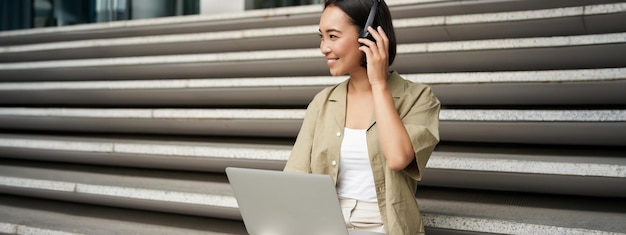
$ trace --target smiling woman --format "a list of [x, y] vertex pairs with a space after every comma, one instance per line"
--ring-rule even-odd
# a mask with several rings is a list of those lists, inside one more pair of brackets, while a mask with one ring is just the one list
[[[415, 197], [418, 182], [421, 178], [427, 162], [439, 139], [438, 129], [440, 104], [430, 87], [405, 80], [396, 72], [388, 71], [395, 58], [396, 50], [395, 33], [387, 4], [381, 0], [326, 0], [319, 24], [320, 50], [325, 58], [331, 74], [335, 76], [349, 74], [349, 79], [319, 92], [308, 106], [306, 115], [289, 159], [284, 170], [331, 175], [335, 181], [346, 224], [349, 229], [365, 230], [393, 234], [424, 234], [424, 228]], [[370, 37], [365, 37], [363, 31], [369, 32]]]

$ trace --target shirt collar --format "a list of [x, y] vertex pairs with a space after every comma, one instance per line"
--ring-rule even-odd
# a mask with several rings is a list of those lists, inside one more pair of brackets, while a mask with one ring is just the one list
[[[334, 87], [328, 98], [328, 102], [333, 105], [331, 105], [331, 111], [334, 116], [337, 123], [340, 127], [345, 127], [345, 116], [346, 100], [349, 78]], [[405, 91], [404, 79], [394, 70], [387, 81], [390, 92], [394, 100], [398, 100]], [[370, 125], [367, 129], [369, 130], [375, 123], [375, 119], [372, 115], [372, 121]], [[394, 102], [396, 106], [399, 105], [395, 102]]]

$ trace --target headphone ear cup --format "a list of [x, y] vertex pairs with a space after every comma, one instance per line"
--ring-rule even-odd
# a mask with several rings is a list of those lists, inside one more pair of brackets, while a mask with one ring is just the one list
[[373, 4], [370, 10], [367, 18], [360, 35], [360, 38], [371, 38], [371, 36], [369, 32], [368, 31], [368, 27], [372, 26], [373, 28], [374, 24], [374, 21], [376, 17], [376, 14], [378, 10], [379, 1], [378, 0], [374, 0], [373, 3]]
[[[372, 26], [373, 28], [374, 26], [374, 22], [378, 8], [378, 7], [380, 0], [373, 0], [373, 4], [368, 15], [368, 17], [364, 26], [360, 34], [359, 38], [366, 38], [374, 42], [376, 42], [376, 41], [373, 37], [368, 31], [368, 27]], [[361, 65], [363, 67], [367, 67], [367, 59], [365, 54], [363, 52], [363, 59]], [[361, 46], [365, 46], [365, 45], [361, 43]]]

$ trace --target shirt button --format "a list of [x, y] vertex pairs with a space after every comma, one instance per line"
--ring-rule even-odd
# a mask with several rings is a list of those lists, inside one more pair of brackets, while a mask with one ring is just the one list
[[341, 136], [341, 132], [338, 131], [336, 134], [337, 137], [340, 137]]
[[334, 167], [337, 163], [334, 159], [331, 163]]

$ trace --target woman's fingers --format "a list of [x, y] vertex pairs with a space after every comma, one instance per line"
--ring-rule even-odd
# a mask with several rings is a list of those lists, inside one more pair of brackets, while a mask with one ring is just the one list
[[378, 49], [381, 54], [387, 54], [387, 51], [389, 42], [388, 38], [386, 34], [381, 26], [378, 26], [377, 29], [371, 28], [373, 27], [368, 27], [368, 31], [372, 36], [374, 39]]
[[388, 39], [382, 28], [379, 25], [378, 30], [374, 30], [372, 27], [368, 27], [368, 30], [372, 36], [375, 40], [375, 41], [365, 38], [358, 38], [359, 42], [368, 48], [362, 47], [359, 49], [365, 52], [368, 57], [368, 59], [386, 61], [388, 54]]

